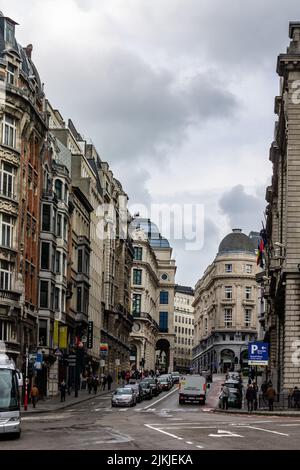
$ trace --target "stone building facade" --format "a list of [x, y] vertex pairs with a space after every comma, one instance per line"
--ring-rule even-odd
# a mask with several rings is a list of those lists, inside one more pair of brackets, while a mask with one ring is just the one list
[[254, 245], [252, 240], [239, 229], [235, 229], [229, 234], [220, 243], [217, 255], [212, 264], [208, 266], [203, 276], [196, 284], [194, 305], [195, 313], [195, 336], [192, 362], [195, 370], [206, 370], [219, 371], [234, 370], [247, 365], [247, 346], [249, 341], [255, 341], [257, 337], [257, 319], [258, 287], [256, 281], [256, 274], [258, 270]]
[[267, 302], [265, 315], [262, 320], [266, 331], [264, 339], [270, 343], [270, 357], [268, 378], [272, 380], [278, 391], [287, 391], [296, 386], [300, 387], [300, 367], [299, 354], [300, 320], [299, 314], [300, 300], [300, 226], [299, 218], [300, 210], [300, 198], [299, 194], [300, 180], [300, 162], [299, 158], [300, 144], [300, 105], [299, 97], [300, 63], [300, 22], [291, 22], [289, 26], [289, 35], [291, 40], [286, 52], [278, 56], [277, 67], [277, 72], [280, 77], [280, 94], [275, 99], [275, 112], [278, 118], [275, 125], [274, 140], [271, 145], [270, 157], [273, 167], [272, 184], [266, 189], [267, 210], [267, 223], [266, 230], [267, 242], [265, 250], [266, 265], [265, 270], [265, 276], [259, 280], [264, 291], [264, 296]]
[[166, 239], [161, 236], [157, 227], [150, 220], [137, 217], [131, 222], [131, 235], [133, 239], [134, 257], [131, 279], [132, 301], [132, 314], [135, 319], [131, 336], [131, 368], [154, 370], [158, 368], [164, 371], [172, 371], [174, 366], [174, 343], [175, 339], [174, 328], [174, 303], [175, 275], [176, 269], [175, 262], [172, 258], [172, 249]]
[[7, 352], [13, 357], [19, 367], [23, 366], [26, 347], [36, 346], [37, 338], [37, 327], [39, 256], [40, 205], [42, 173], [41, 159], [44, 151], [44, 144], [47, 128], [43, 105], [44, 93], [38, 73], [31, 59], [32, 45], [22, 48], [17, 42], [15, 36], [16, 22], [0, 13], [0, 120], [1, 124], [0, 167], [0, 221], [1, 225], [0, 256], [0, 340], [5, 342]]
[[194, 310], [193, 306], [194, 296], [194, 291], [191, 287], [176, 285], [175, 287], [174, 310], [174, 326], [175, 340], [174, 363], [174, 369], [180, 372], [189, 372], [192, 364], [192, 353], [194, 342]]

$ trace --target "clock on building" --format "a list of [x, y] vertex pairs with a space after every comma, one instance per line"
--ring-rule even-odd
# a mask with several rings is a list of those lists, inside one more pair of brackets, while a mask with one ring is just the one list
[[135, 332], [139, 332], [140, 331], [140, 327], [139, 323], [134, 323], [133, 327], [133, 331]]
[[168, 274], [164, 273], [163, 275], [162, 273], [161, 279], [165, 281], [168, 280]]

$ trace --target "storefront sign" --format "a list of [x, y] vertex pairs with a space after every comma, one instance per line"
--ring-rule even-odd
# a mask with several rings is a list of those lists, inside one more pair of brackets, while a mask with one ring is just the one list
[[55, 349], [58, 348], [59, 342], [59, 323], [56, 319], [54, 322], [53, 340], [53, 344]]
[[108, 353], [108, 343], [100, 343], [100, 354], [105, 355], [109, 354]]
[[59, 348], [62, 349], [66, 349], [67, 347], [67, 326], [60, 326], [59, 329]]
[[[89, 321], [88, 324], [88, 330], [87, 343], [87, 347], [88, 349], [92, 349], [93, 347], [93, 321]], [[101, 349], [100, 350], [101, 352]]]

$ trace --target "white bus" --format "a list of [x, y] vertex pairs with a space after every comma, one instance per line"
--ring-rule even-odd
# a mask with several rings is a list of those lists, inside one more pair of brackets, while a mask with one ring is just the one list
[[13, 433], [16, 437], [20, 437], [21, 429], [20, 402], [20, 393], [19, 389], [23, 384], [22, 374], [17, 371], [14, 363], [7, 355], [0, 352], [0, 434]]

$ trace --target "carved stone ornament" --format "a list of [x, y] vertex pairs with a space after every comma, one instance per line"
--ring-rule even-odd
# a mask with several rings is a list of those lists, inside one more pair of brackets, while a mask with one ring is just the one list
[[142, 228], [138, 228], [133, 231], [132, 231], [131, 235], [133, 240], [138, 241], [147, 241], [147, 236]]
[[16, 216], [18, 216], [18, 210], [15, 204], [12, 202], [1, 200], [0, 201], [0, 211], [6, 213]]
[[20, 164], [20, 157], [18, 156], [13, 152], [6, 149], [3, 149], [1, 146], [0, 148], [0, 158], [8, 163], [9, 163], [18, 167]]

